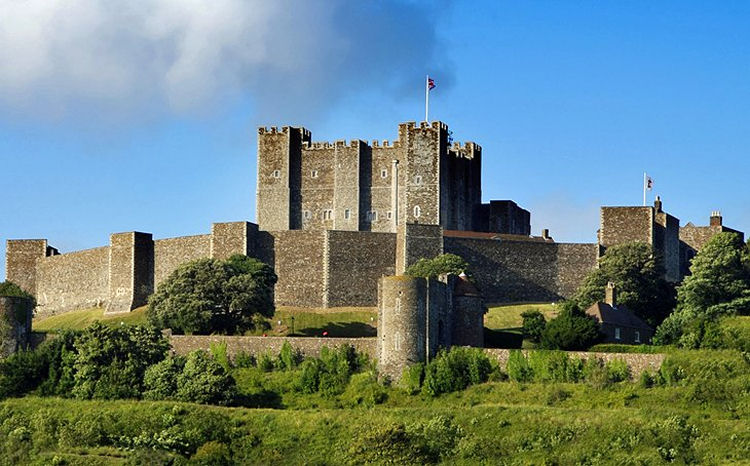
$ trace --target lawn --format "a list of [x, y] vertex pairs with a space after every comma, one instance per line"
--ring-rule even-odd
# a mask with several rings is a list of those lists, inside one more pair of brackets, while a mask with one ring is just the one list
[[537, 310], [543, 313], [547, 321], [556, 316], [557, 312], [555, 304], [549, 303], [524, 303], [526, 304], [494, 305], [490, 305], [489, 309], [484, 319], [484, 324], [486, 328], [495, 330], [506, 329], [519, 329], [522, 325], [522, 313], [529, 310]]
[[[371, 337], [376, 335], [377, 319], [377, 308], [353, 308], [307, 309], [282, 307], [277, 309], [274, 317], [267, 320], [271, 326], [271, 330], [259, 330], [248, 333], [255, 335], [266, 333], [270, 335], [282, 335], [321, 336], [325, 331], [329, 337]], [[60, 330], [81, 330], [98, 320], [108, 325], [133, 324], [146, 324], [146, 305], [128, 313], [105, 315], [103, 308], [95, 308], [73, 311], [49, 317], [33, 320], [33, 330], [37, 332], [50, 332]]]

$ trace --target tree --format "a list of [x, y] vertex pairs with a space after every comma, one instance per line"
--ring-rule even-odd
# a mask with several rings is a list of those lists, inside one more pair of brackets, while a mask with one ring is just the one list
[[0, 284], [0, 296], [9, 297], [19, 297], [26, 298], [32, 301], [32, 303], [35, 303], [35, 299], [34, 296], [24, 290], [18, 285], [10, 281], [5, 281]]
[[450, 274], [459, 275], [467, 272], [468, 264], [465, 260], [457, 255], [448, 253], [442, 254], [430, 259], [422, 258], [412, 265], [407, 268], [405, 274], [412, 277], [435, 278], [444, 274]]
[[522, 331], [524, 337], [532, 341], [537, 343], [540, 341], [542, 333], [546, 325], [546, 321], [544, 316], [539, 310], [529, 310], [522, 313], [521, 316], [523, 318]]
[[585, 350], [597, 341], [600, 337], [598, 324], [594, 318], [585, 314], [574, 301], [565, 301], [557, 305], [561, 308], [559, 315], [548, 322], [541, 334], [541, 347], [545, 349], [578, 350]]
[[182, 371], [177, 377], [177, 387], [176, 398], [180, 400], [208, 404], [230, 404], [236, 397], [236, 385], [234, 380], [219, 363], [214, 360], [206, 351], [198, 350], [190, 353], [186, 359]]
[[694, 347], [699, 346], [706, 328], [720, 317], [737, 314], [746, 315], [750, 314], [750, 251], [747, 244], [743, 243], [740, 236], [735, 233], [724, 232], [716, 235], [710, 239], [694, 258], [690, 268], [691, 275], [687, 276], [677, 291], [677, 307], [674, 313], [667, 318], [657, 330], [654, 340], [661, 344], [677, 343], [683, 346]]
[[661, 258], [649, 244], [638, 242], [632, 242], [608, 247], [606, 253], [599, 262], [599, 267], [588, 274], [579, 288], [573, 298], [581, 309], [585, 309], [595, 302], [604, 300], [606, 287], [609, 282], [613, 282], [617, 290], [617, 303], [626, 307], [654, 327], [661, 323], [674, 308], [674, 289], [664, 278], [664, 269]]
[[187, 263], [176, 269], [159, 287], [149, 300], [148, 316], [149, 322], [160, 328], [170, 328], [177, 333], [207, 334], [212, 333], [241, 333], [261, 325], [262, 317], [270, 317], [274, 314], [273, 291], [277, 278], [271, 267], [255, 259], [240, 255], [235, 255], [224, 261], [212, 259], [203, 259]]

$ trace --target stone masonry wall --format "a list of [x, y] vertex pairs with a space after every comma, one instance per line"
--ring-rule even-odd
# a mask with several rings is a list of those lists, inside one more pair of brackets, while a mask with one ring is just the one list
[[63, 312], [100, 306], [105, 305], [109, 294], [109, 247], [103, 247], [59, 255], [39, 258], [36, 263], [37, 287], [35, 294], [37, 301], [36, 317], [43, 317], [58, 314]]
[[394, 274], [396, 235], [389, 233], [328, 231], [327, 236], [327, 254], [326, 264], [327, 286], [326, 303], [328, 307], [347, 306], [377, 306], [377, 281], [381, 276]]
[[32, 294], [36, 294], [36, 282], [37, 276], [35, 266], [36, 259], [46, 257], [47, 244], [47, 240], [43, 239], [29, 239], [27, 240], [7, 240], [6, 245], [6, 279], [16, 284], [26, 291]]
[[602, 207], [600, 213], [600, 236], [599, 243], [606, 247], [627, 242], [638, 241], [650, 244], [654, 244], [654, 231], [653, 227], [654, 219], [654, 207]]
[[160, 284], [181, 264], [195, 260], [210, 257], [210, 235], [196, 235], [183, 237], [155, 240], [154, 243], [154, 283], [156, 288]]
[[570, 244], [526, 241], [510, 241], [470, 238], [444, 237], [444, 252], [456, 254], [464, 258], [470, 264], [474, 279], [486, 302], [531, 302], [554, 301], [570, 296], [585, 275], [596, 266], [596, 244]]
[[33, 306], [31, 301], [25, 298], [0, 296], [0, 360], [14, 353], [20, 349], [26, 348], [30, 345], [30, 341]]
[[325, 288], [326, 282], [324, 262], [325, 252], [325, 231], [290, 230], [270, 233], [274, 236], [274, 268], [279, 279], [275, 289], [275, 302], [277, 306], [320, 307], [325, 307]]
[[244, 352], [255, 356], [268, 352], [275, 356], [279, 353], [284, 342], [289, 342], [292, 347], [301, 351], [305, 356], [318, 357], [323, 346], [332, 349], [342, 345], [351, 345], [359, 352], [366, 354], [373, 358], [375, 357], [377, 343], [375, 338], [324, 338], [302, 337], [265, 337], [243, 336], [194, 336], [172, 335], [169, 338], [173, 353], [184, 355], [195, 350], [209, 350], [212, 344], [227, 343], [227, 352], [230, 357], [235, 357], [238, 353]]
[[[653, 371], [659, 370], [665, 358], [665, 354], [645, 354], [623, 353], [602, 353], [580, 352], [566, 352], [569, 357], [587, 360], [589, 358], [594, 357], [606, 362], [614, 360], [621, 360], [627, 363], [630, 369], [632, 378], [638, 377], [644, 370]], [[502, 369], [506, 368], [510, 352], [519, 350], [484, 348], [485, 353], [496, 359]], [[521, 350], [524, 355], [528, 355], [531, 350]]]

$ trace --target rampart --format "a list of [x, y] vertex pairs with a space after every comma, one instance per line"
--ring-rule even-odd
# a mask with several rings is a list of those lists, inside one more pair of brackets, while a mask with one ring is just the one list
[[[36, 288], [31, 291], [37, 299], [36, 317], [48, 316], [71, 310], [103, 306], [109, 297], [109, 247], [101, 247], [65, 254], [40, 258], [36, 260], [35, 268], [38, 278]], [[7, 277], [13, 282], [14, 274]]]
[[[617, 360], [623, 361], [628, 365], [632, 377], [636, 377], [645, 371], [655, 371], [659, 370], [666, 356], [662, 354], [615, 353], [575, 352], [565, 352], [569, 357], [586, 360], [590, 358], [597, 358], [605, 363], [610, 361]], [[518, 350], [487, 348], [483, 350], [490, 356], [496, 359], [502, 369], [506, 369], [511, 351], [520, 351]], [[525, 356], [534, 350], [520, 350]]]
[[0, 296], [0, 359], [8, 356], [21, 349], [27, 348], [31, 343], [30, 339], [33, 307], [31, 301], [25, 298]]
[[376, 338], [325, 338], [303, 337], [266, 337], [244, 336], [194, 336], [170, 335], [169, 339], [172, 350], [175, 354], [185, 355], [194, 350], [210, 350], [211, 344], [226, 344], [228, 356], [233, 357], [242, 352], [257, 356], [265, 353], [269, 353], [274, 356], [278, 355], [285, 341], [306, 356], [318, 357], [322, 348], [327, 347], [332, 349], [342, 345], [351, 345], [359, 352], [366, 354], [374, 359], [376, 351]]
[[597, 244], [581, 244], [529, 241], [495, 240], [491, 239], [450, 237], [445, 236], [444, 241], [444, 252], [462, 256], [471, 266], [474, 280], [486, 302], [554, 301], [571, 296], [586, 274], [596, 267], [598, 248]]

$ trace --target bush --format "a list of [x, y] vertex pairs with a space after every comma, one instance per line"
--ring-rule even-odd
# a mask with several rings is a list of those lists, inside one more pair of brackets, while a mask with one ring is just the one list
[[175, 399], [177, 395], [177, 379], [182, 372], [185, 366], [186, 359], [181, 356], [171, 356], [147, 369], [144, 376], [144, 389], [143, 398], [153, 400], [166, 400]]
[[12, 396], [19, 396], [29, 392], [37, 388], [45, 379], [47, 375], [48, 364], [43, 353], [39, 351], [21, 351], [11, 355], [7, 358], [0, 361], [0, 399]]
[[285, 340], [280, 351], [277, 363], [277, 367], [282, 370], [291, 370], [297, 367], [301, 363], [304, 358], [300, 350], [291, 348], [293, 347]]
[[215, 441], [211, 441], [202, 445], [191, 458], [190, 464], [210, 466], [230, 466], [236, 464], [232, 461], [230, 449], [225, 444]]
[[19, 297], [29, 299], [35, 306], [35, 299], [33, 295], [25, 291], [18, 285], [10, 281], [6, 281], [0, 283], [0, 296], [5, 297]]
[[345, 390], [341, 396], [341, 400], [344, 406], [353, 407], [359, 406], [370, 407], [383, 403], [387, 398], [387, 393], [383, 386], [378, 381], [376, 375], [371, 371], [352, 375], [349, 383]]
[[419, 393], [423, 384], [425, 373], [425, 367], [424, 363], [416, 363], [405, 369], [400, 381], [400, 385], [405, 391], [411, 395]]
[[534, 342], [539, 343], [546, 324], [545, 316], [539, 310], [529, 310], [522, 313], [521, 316], [523, 318], [522, 331], [524, 337]]
[[516, 382], [529, 382], [533, 380], [533, 372], [529, 364], [527, 359], [521, 351], [515, 350], [510, 352], [506, 369], [509, 379]]
[[442, 351], [425, 366], [425, 375], [421, 392], [429, 396], [437, 396], [441, 394], [461, 390], [470, 385], [482, 383], [487, 381], [492, 370], [492, 366], [489, 359], [483, 351], [475, 348], [459, 347], [454, 347], [447, 351]]
[[559, 306], [562, 308], [559, 315], [548, 322], [543, 331], [541, 337], [541, 347], [545, 349], [580, 350], [584, 350], [596, 342], [600, 337], [598, 324], [594, 318], [587, 315], [573, 302], [564, 302]]
[[179, 400], [199, 403], [224, 405], [232, 403], [236, 397], [236, 385], [234, 379], [227, 373], [223, 367], [212, 358], [204, 351], [198, 350], [192, 352], [187, 356], [183, 370], [177, 378], [177, 390], [176, 395]]
[[212, 333], [242, 333], [257, 327], [260, 317], [269, 317], [273, 315], [273, 288], [277, 278], [271, 267], [257, 260], [241, 255], [235, 255], [224, 261], [205, 259], [190, 262], [179, 267], [163, 282], [149, 299], [148, 318], [150, 323], [160, 328], [170, 328], [177, 333], [207, 334]]

